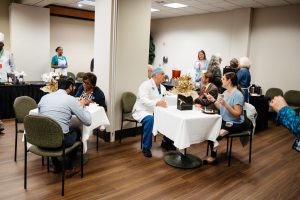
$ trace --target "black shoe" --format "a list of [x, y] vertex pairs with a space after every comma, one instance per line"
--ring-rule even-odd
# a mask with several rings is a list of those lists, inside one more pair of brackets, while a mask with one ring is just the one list
[[171, 143], [167, 142], [163, 140], [161, 144], [161, 147], [165, 149], [167, 151], [175, 151], [176, 149], [176, 147]]
[[146, 149], [144, 147], [142, 151], [145, 157], [150, 157], [148, 158], [152, 157], [152, 154], [150, 149]]

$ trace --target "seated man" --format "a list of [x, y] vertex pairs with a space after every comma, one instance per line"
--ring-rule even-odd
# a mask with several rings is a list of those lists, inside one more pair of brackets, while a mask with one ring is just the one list
[[209, 109], [213, 109], [216, 110], [215, 104], [208, 100], [206, 95], [208, 94], [212, 95], [216, 100], [218, 96], [218, 88], [212, 83], [211, 82], [213, 78], [213, 74], [210, 72], [205, 72], [203, 73], [202, 74], [202, 79], [201, 77], [202, 86], [200, 89], [199, 97], [195, 100], [195, 104], [199, 104], [203, 106], [205, 106]]
[[[139, 87], [137, 99], [133, 108], [133, 118], [143, 124], [143, 153], [145, 157], [152, 157], [151, 149], [152, 145], [152, 132], [154, 119], [153, 114], [155, 106], [167, 107], [166, 101], [162, 98], [166, 91], [165, 87], [161, 84], [164, 80], [164, 72], [162, 68], [158, 67], [158, 68], [153, 69], [151, 74], [151, 78], [143, 82]], [[161, 146], [168, 150], [176, 150], [175, 146], [173, 145], [171, 140], [166, 137], [165, 136]]]
[[[68, 94], [73, 94], [75, 83], [72, 78], [61, 78], [58, 82], [58, 91], [43, 96], [38, 105], [39, 114], [44, 115], [50, 117], [58, 122], [62, 128], [64, 134], [64, 141], [66, 147], [72, 146], [75, 142], [80, 140], [80, 136], [81, 134], [79, 128], [70, 128], [70, 122], [73, 114], [85, 125], [89, 126], [91, 123], [91, 117], [90, 113], [86, 110], [85, 105], [87, 104], [87, 100], [83, 99], [79, 101], [74, 97]], [[76, 150], [68, 154], [69, 162], [66, 168], [72, 171], [74, 170], [73, 163], [76, 157]], [[59, 172], [61, 168], [61, 164], [57, 158], [51, 158], [54, 166], [54, 172]], [[68, 174], [68, 171], [65, 173]]]

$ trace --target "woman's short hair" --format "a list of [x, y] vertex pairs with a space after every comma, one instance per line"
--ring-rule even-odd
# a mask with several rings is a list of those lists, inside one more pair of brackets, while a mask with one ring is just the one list
[[85, 73], [82, 79], [85, 80], [89, 80], [92, 86], [95, 87], [96, 85], [97, 79], [96, 75], [90, 72], [86, 72], [88, 73]]
[[232, 72], [227, 72], [229, 73], [225, 73], [224, 75], [227, 80], [231, 80], [232, 86], [238, 86], [238, 81], [236, 73]]
[[201, 53], [205, 54], [204, 55], [204, 60], [206, 60], [206, 54], [204, 50], [200, 50], [198, 53], [198, 60], [200, 60], [199, 55]]
[[250, 68], [251, 64], [251, 63], [248, 57], [241, 57], [239, 61], [239, 65], [242, 67], [245, 67]]
[[55, 49], [56, 52], [63, 47], [59, 46]]
[[213, 80], [213, 74], [211, 72], [207, 71], [203, 73], [204, 77], [208, 80], [208, 83], [211, 83]]

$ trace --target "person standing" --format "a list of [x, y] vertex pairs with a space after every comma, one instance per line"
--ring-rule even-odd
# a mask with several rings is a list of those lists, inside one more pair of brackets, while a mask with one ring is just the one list
[[53, 56], [52, 59], [51, 64], [51, 68], [53, 68], [55, 73], [62, 74], [60, 75], [67, 76], [67, 70], [68, 64], [67, 60], [65, 56], [63, 56], [63, 48], [59, 46], [55, 49], [57, 55]]
[[251, 75], [249, 70], [251, 65], [250, 61], [248, 57], [241, 57], [239, 63], [239, 67], [237, 73], [238, 83], [241, 88], [243, 92], [244, 97], [246, 102], [249, 102], [249, 88], [251, 80]]
[[[12, 54], [8, 51], [4, 49], [4, 34], [0, 32], [0, 82], [7, 82], [7, 75], [8, 73], [12, 73], [15, 69], [13, 58]], [[4, 124], [0, 119], [0, 131], [1, 133], [4, 129]]]
[[202, 72], [205, 70], [207, 70], [208, 62], [206, 58], [206, 54], [204, 50], [200, 50], [198, 53], [198, 59], [195, 63], [194, 67], [195, 71], [195, 82], [200, 82], [201, 80]]
[[0, 32], [0, 82], [7, 82], [7, 74], [15, 71], [15, 67], [13, 58], [12, 54], [8, 51], [4, 49], [4, 34]]
[[208, 67], [207, 71], [212, 73], [213, 75], [212, 83], [218, 88], [219, 93], [223, 92], [222, 91], [222, 75], [220, 67], [222, 60], [221, 56], [218, 54], [213, 54], [208, 65]]

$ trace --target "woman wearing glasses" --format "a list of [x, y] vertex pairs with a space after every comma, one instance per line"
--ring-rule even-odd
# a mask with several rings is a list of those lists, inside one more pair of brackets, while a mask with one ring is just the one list
[[80, 86], [79, 87], [75, 95], [75, 97], [79, 97], [80, 99], [84, 99], [88, 100], [89, 103], [93, 103], [94, 102], [98, 104], [103, 107], [104, 107], [105, 110], [107, 110], [107, 107], [105, 101], [105, 96], [101, 89], [100, 88], [96, 86], [97, 78], [93, 73], [87, 72], [89, 73], [85, 73], [83, 77], [83, 84]]

